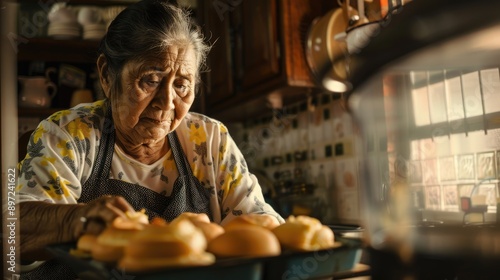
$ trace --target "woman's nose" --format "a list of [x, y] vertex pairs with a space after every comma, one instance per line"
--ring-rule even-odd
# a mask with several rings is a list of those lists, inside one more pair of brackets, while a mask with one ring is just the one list
[[167, 84], [160, 88], [156, 94], [154, 99], [153, 102], [153, 107], [166, 111], [174, 108], [174, 103], [173, 103], [175, 92], [174, 88], [173, 90], [173, 85], [169, 85]]

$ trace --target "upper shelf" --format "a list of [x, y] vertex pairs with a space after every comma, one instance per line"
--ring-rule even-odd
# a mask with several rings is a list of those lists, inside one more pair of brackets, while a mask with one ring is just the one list
[[49, 62], [62, 62], [60, 61], [78, 63], [93, 63], [96, 61], [99, 42], [98, 40], [88, 40], [78, 39], [64, 40], [60, 39], [58, 40], [50, 38], [32, 38], [24, 42], [19, 42], [18, 49], [18, 61], [26, 61], [41, 60]]
[[[138, 0], [71, 0], [69, 4], [74, 5], [72, 4], [85, 5], [128, 5], [140, 1]], [[42, 0], [41, 2], [52, 4], [58, 1], [48, 0]], [[21, 3], [25, 3], [30, 1], [22, 0], [17, 0], [17, 2]]]

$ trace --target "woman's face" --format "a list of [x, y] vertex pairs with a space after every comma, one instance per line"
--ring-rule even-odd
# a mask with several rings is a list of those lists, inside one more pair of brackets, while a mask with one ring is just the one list
[[113, 118], [116, 129], [127, 142], [136, 145], [149, 145], [164, 139], [168, 133], [176, 129], [189, 110], [194, 100], [197, 69], [196, 57], [192, 47], [169, 47], [162, 57], [151, 57], [145, 60], [128, 62], [121, 71], [121, 90], [112, 92], [110, 98], [112, 106]]

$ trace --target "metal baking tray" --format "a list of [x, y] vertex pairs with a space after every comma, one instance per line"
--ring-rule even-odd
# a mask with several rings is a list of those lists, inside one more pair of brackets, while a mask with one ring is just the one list
[[341, 243], [338, 247], [310, 252], [283, 252], [280, 256], [268, 258], [264, 261], [264, 266], [263, 279], [267, 280], [284, 279], [305, 279], [333, 277], [337, 274], [348, 271], [354, 268], [360, 261], [362, 253], [362, 243], [361, 239], [353, 238], [345, 238], [341, 236], [337, 236], [336, 241]]
[[166, 280], [171, 279], [196, 280], [209, 279], [232, 280], [236, 279], [241, 280], [261, 280], [263, 271], [263, 262], [259, 259], [236, 259], [218, 260], [212, 265], [181, 268], [171, 268], [141, 273], [127, 273], [127, 272], [94, 260], [78, 257], [71, 254], [70, 250], [76, 247], [76, 243], [65, 243], [47, 246], [47, 250], [54, 255], [57, 260], [71, 268], [81, 280], [98, 280], [121, 279], [148, 280]]
[[204, 279], [233, 280], [264, 280], [287, 279], [306, 279], [326, 277], [332, 277], [339, 273], [351, 270], [360, 260], [362, 252], [362, 238], [344, 237], [345, 233], [361, 231], [355, 228], [329, 226], [334, 230], [337, 247], [310, 252], [296, 252], [284, 251], [280, 256], [260, 258], [236, 258], [217, 260], [213, 265], [183, 268], [172, 268], [144, 273], [129, 273], [93, 260], [78, 257], [70, 254], [70, 250], [76, 247], [75, 243], [67, 243], [48, 246], [47, 250], [57, 259], [71, 268], [78, 276], [82, 280], [121, 279], [147, 280], [172, 279], [200, 280]]

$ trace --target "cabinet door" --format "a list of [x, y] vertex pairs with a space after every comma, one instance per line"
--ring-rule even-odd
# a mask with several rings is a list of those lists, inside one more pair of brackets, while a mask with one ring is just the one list
[[210, 53], [207, 60], [209, 71], [206, 76], [207, 86], [206, 104], [211, 105], [217, 103], [231, 96], [234, 92], [233, 88], [232, 61], [231, 57], [232, 53], [230, 31], [230, 13], [221, 14], [219, 11], [210, 5], [211, 2], [205, 1], [200, 1], [203, 9], [203, 15], [205, 34], [209, 38], [209, 42], [212, 46]]
[[276, 0], [243, 0], [241, 7], [242, 11], [242, 22], [241, 47], [242, 53], [241, 64], [241, 79], [243, 88], [246, 89], [256, 85], [266, 80], [274, 77], [280, 74], [278, 28], [277, 5]]

